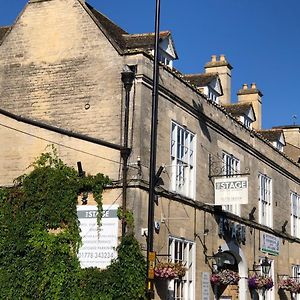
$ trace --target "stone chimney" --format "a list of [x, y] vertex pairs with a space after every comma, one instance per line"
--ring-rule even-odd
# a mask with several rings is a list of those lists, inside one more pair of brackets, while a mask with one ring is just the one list
[[253, 129], [260, 130], [262, 129], [262, 97], [263, 95], [260, 90], [258, 90], [255, 83], [252, 83], [250, 87], [248, 87], [248, 84], [243, 84], [243, 88], [239, 90], [237, 94], [238, 98], [238, 103], [252, 103], [252, 104], [256, 118], [256, 120], [252, 125]]
[[231, 73], [232, 67], [226, 59], [224, 55], [220, 55], [219, 61], [216, 55], [212, 55], [211, 60], [211, 61], [206, 64], [205, 67], [205, 73], [218, 73], [221, 83], [223, 91], [223, 96], [219, 97], [220, 104], [222, 105], [226, 105], [231, 104]]

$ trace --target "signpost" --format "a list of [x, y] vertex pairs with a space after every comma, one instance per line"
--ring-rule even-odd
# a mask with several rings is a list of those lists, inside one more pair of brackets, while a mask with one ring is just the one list
[[118, 230], [117, 205], [103, 205], [103, 216], [101, 220], [101, 227], [99, 228], [97, 221], [97, 216], [98, 210], [96, 205], [91, 206], [81, 205], [77, 207], [77, 213], [80, 224], [82, 243], [78, 253], [78, 257], [82, 268], [95, 267], [103, 269], [110, 265], [112, 259], [117, 258], [117, 253], [116, 249], [118, 240]]

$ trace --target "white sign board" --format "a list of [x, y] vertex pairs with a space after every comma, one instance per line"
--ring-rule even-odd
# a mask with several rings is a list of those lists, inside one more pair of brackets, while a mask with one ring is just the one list
[[244, 204], [248, 204], [248, 177], [232, 177], [230, 178], [216, 178], [214, 186], [215, 188], [215, 205], [223, 205]]
[[275, 255], [279, 255], [280, 249], [280, 238], [277, 237], [267, 233], [261, 233], [261, 251], [266, 252], [269, 254]]
[[101, 268], [106, 268], [111, 262], [111, 260], [117, 257], [117, 253], [116, 249], [118, 240], [118, 230], [117, 205], [103, 205], [103, 216], [101, 220], [101, 227], [98, 229], [97, 220], [97, 206], [92, 206], [82, 205], [77, 207], [77, 213], [80, 224], [82, 243], [78, 253], [78, 257], [82, 268], [94, 267]]

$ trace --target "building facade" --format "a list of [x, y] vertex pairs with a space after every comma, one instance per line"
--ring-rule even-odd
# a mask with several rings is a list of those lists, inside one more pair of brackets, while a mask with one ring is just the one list
[[[282, 127], [266, 132], [261, 127], [263, 96], [255, 84], [245, 85], [237, 92], [238, 103], [231, 103], [231, 77], [232, 67], [223, 55], [211, 59], [205, 66], [205, 75], [183, 74], [173, 68], [173, 60], [178, 58], [170, 31], [159, 34], [161, 42], [158, 115], [157, 168], [163, 166], [162, 179], [156, 190], [154, 249], [157, 261], [181, 262], [186, 268], [185, 276], [169, 280], [155, 279], [155, 299], [203, 300], [208, 299], [297, 299], [298, 295], [279, 288], [280, 281], [288, 277], [298, 280], [300, 268], [300, 172], [298, 160], [284, 151], [286, 146], [300, 148], [291, 137], [286, 144], [283, 136], [289, 127]], [[55, 145], [61, 158], [66, 162], [75, 166], [77, 161], [81, 161], [85, 171], [93, 174], [101, 171], [113, 179], [113, 184], [104, 194], [104, 204], [118, 204], [134, 211], [136, 235], [146, 250], [148, 204], [153, 56], [154, 34], [129, 34], [83, 0], [30, 0], [13, 25], [0, 29], [0, 135], [2, 143], [0, 150], [0, 186], [11, 186], [15, 178], [26, 172], [29, 164], [50, 144]], [[247, 199], [246, 204], [232, 203], [215, 203], [216, 187], [246, 181]], [[270, 264], [267, 276], [272, 278], [274, 286], [266, 290], [249, 288], [248, 279], [261, 272], [265, 256]], [[240, 279], [233, 285], [211, 284], [211, 276], [225, 269], [239, 274]], [[127, 91], [121, 77], [126, 70], [134, 74], [133, 86]], [[218, 257], [222, 258], [222, 265], [217, 265]], [[300, 128], [293, 126], [295, 132]]]

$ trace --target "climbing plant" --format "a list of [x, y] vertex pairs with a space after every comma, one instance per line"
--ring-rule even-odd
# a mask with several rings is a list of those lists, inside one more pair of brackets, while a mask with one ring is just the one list
[[118, 247], [118, 258], [105, 270], [100, 270], [95, 268], [81, 269], [77, 255], [78, 250], [81, 244], [80, 231], [76, 209], [78, 193], [92, 192], [97, 203], [99, 212], [98, 217], [101, 225], [102, 207], [102, 193], [105, 186], [110, 183], [109, 178], [103, 174], [91, 175], [80, 177], [74, 168], [66, 165], [57, 155], [57, 151], [53, 148], [50, 152], [44, 153], [31, 165], [32, 169], [30, 173], [17, 178], [13, 187], [0, 189], [0, 287], [1, 299], [99, 299], [103, 300], [128, 299], [140, 299], [143, 295], [145, 267], [145, 262], [139, 245], [132, 234], [125, 236]]

